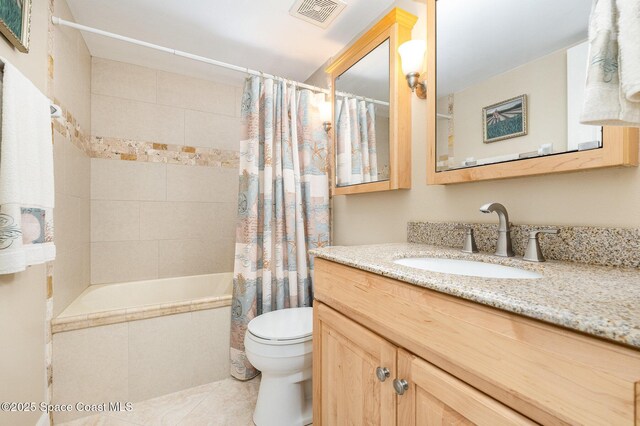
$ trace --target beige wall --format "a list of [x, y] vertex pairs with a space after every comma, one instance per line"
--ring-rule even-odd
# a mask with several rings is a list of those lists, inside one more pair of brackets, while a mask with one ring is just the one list
[[[478, 206], [489, 201], [503, 202], [509, 210], [513, 223], [634, 227], [640, 227], [640, 168], [599, 170], [584, 172], [444, 186], [426, 186], [426, 102], [412, 95], [413, 141], [413, 189], [383, 193], [334, 197], [334, 244], [341, 245], [406, 241], [406, 227], [409, 220], [491, 222], [498, 218], [479, 213]], [[419, 38], [425, 36], [425, 16], [424, 5], [406, 0], [401, 0], [396, 5], [420, 16], [412, 37]]]
[[[54, 133], [54, 153], [56, 206], [54, 210], [56, 230], [55, 236], [57, 253], [54, 269], [54, 281], [53, 316], [57, 315], [67, 306], [90, 284], [90, 159], [87, 150], [90, 133], [90, 115], [91, 57], [81, 33], [74, 29], [57, 26], [54, 29], [54, 44], [53, 48], [54, 66], [53, 91], [55, 101], [71, 114], [71, 124], [65, 119], [64, 133], [59, 126]], [[55, 14], [63, 19], [74, 20], [64, 0], [55, 3]]]
[[[552, 143], [554, 152], [561, 152], [567, 150], [567, 98], [566, 49], [549, 55], [455, 93], [454, 98], [455, 137], [454, 142], [454, 154], [457, 164], [469, 157], [480, 159], [503, 155], [537, 151], [541, 144]], [[485, 107], [523, 94], [528, 95], [528, 135], [487, 144], [483, 142], [483, 129], [480, 111]], [[448, 130], [446, 120], [438, 120], [438, 133], [447, 134]], [[439, 106], [448, 104], [445, 97], [439, 99]], [[439, 112], [446, 114], [446, 109], [439, 109]], [[438, 152], [439, 157], [448, 152]]]
[[[0, 337], [2, 341], [0, 345], [0, 401], [44, 401], [46, 394], [45, 350], [46, 270], [44, 264], [28, 268], [25, 272], [8, 275], [0, 275]], [[49, 9], [47, 2], [42, 1], [33, 3], [32, 12], [31, 49], [29, 55], [17, 52], [4, 37], [0, 36], [0, 55], [13, 64], [31, 80], [43, 93], [47, 93], [47, 42]], [[34, 425], [41, 416], [41, 412], [21, 413], [11, 413], [0, 411], [0, 424], [23, 425]]]
[[[91, 243], [92, 284], [233, 271], [238, 182], [237, 167], [196, 166], [93, 158], [92, 162]], [[183, 146], [238, 150], [240, 88], [109, 60], [94, 58], [92, 86], [92, 130], [94, 136]]]

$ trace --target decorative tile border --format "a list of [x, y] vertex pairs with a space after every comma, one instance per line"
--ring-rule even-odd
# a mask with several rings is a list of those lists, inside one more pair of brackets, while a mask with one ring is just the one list
[[201, 299], [147, 306], [138, 307], [93, 313], [68, 317], [57, 318], [52, 321], [52, 333], [57, 333], [87, 328], [120, 323], [176, 314], [229, 306], [231, 305], [231, 295], [215, 296]]
[[[540, 235], [540, 243], [544, 256], [548, 259], [583, 263], [595, 265], [640, 268], [640, 229], [589, 227], [553, 226], [516, 225], [511, 224], [513, 248], [517, 256], [522, 256], [528, 242], [529, 232], [536, 229], [545, 229], [556, 228], [560, 230], [558, 235]], [[407, 240], [411, 243], [417, 243], [456, 248], [461, 248], [463, 241], [463, 230], [455, 228], [461, 225], [470, 226], [474, 229], [477, 246], [481, 252], [494, 252], [496, 243], [498, 224], [493, 224], [409, 222], [407, 226]]]
[[226, 150], [211, 148], [166, 144], [128, 139], [94, 136], [90, 137], [84, 133], [73, 115], [57, 98], [52, 101], [61, 107], [62, 113], [62, 119], [56, 119], [52, 120], [53, 130], [69, 140], [89, 157], [96, 158], [146, 162], [204, 166], [223, 168], [239, 168], [239, 151]]
[[238, 151], [176, 145], [109, 137], [93, 136], [91, 140], [91, 157], [95, 158], [114, 159], [132, 161], [189, 165], [229, 168], [238, 168], [240, 155]]
[[60, 106], [62, 113], [62, 118], [58, 119], [53, 119], [52, 122], [53, 129], [64, 137], [69, 139], [71, 143], [84, 152], [87, 156], [91, 157], [91, 140], [89, 136], [83, 132], [79, 124], [71, 112], [56, 98], [52, 99], [56, 105]]

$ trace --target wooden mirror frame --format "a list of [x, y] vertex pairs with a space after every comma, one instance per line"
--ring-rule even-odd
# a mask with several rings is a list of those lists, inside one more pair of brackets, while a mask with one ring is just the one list
[[386, 40], [389, 39], [389, 81], [390, 85], [389, 128], [389, 180], [357, 184], [338, 187], [336, 177], [336, 124], [331, 132], [332, 145], [331, 156], [332, 195], [343, 195], [411, 188], [411, 93], [401, 69], [400, 57], [397, 49], [399, 45], [411, 39], [411, 30], [417, 21], [417, 17], [399, 8], [395, 8], [384, 17], [349, 47], [341, 55], [331, 62], [325, 70], [331, 76], [331, 104], [333, 121], [335, 121], [335, 80], [342, 74]]
[[638, 166], [639, 129], [635, 128], [603, 126], [603, 144], [602, 148], [506, 162], [445, 171], [436, 172], [437, 155], [436, 148], [437, 129], [436, 116], [437, 112], [436, 73], [436, 0], [427, 0], [427, 100], [428, 104], [427, 113], [427, 185], [448, 184], [529, 176], [620, 166]]

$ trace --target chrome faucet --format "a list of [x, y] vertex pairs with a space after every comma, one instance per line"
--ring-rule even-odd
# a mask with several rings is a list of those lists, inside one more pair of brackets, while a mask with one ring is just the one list
[[510, 227], [508, 214], [506, 209], [501, 203], [489, 203], [480, 207], [481, 212], [486, 213], [497, 212], [499, 219], [498, 237], [495, 255], [503, 257], [513, 257], [514, 253], [512, 247], [512, 242], [510, 232]]

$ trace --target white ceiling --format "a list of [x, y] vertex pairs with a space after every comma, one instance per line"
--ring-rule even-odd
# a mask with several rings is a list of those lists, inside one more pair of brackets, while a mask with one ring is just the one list
[[438, 86], [438, 97], [451, 93], [459, 91], [481, 81], [586, 39], [591, 0], [437, 0]]
[[[78, 23], [191, 53], [301, 81], [305, 80], [330, 57], [340, 50], [393, 4], [394, 0], [348, 0], [346, 8], [326, 30], [290, 16], [288, 11], [294, 0], [67, 0], [75, 19]], [[177, 72], [203, 78], [219, 79], [235, 84], [241, 84], [243, 74], [222, 69], [164, 53], [91, 34], [83, 33], [92, 56], [105, 58]]]

